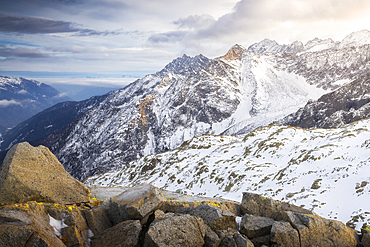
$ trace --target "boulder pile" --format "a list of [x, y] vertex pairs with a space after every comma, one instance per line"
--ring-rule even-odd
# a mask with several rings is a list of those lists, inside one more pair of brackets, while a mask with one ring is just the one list
[[[22, 143], [9, 151], [0, 172], [0, 196], [1, 200], [0, 215], [0, 246], [54, 246], [82, 247], [137, 246], [243, 246], [251, 247], [288, 246], [300, 247], [311, 246], [370, 246], [370, 228], [364, 227], [361, 235], [339, 221], [325, 219], [308, 210], [286, 203], [263, 197], [259, 195], [245, 192], [240, 203], [218, 199], [183, 196], [157, 188], [146, 183], [132, 188], [114, 188], [115, 194], [111, 194], [112, 188], [99, 188], [100, 193], [93, 192], [98, 198], [91, 199], [89, 189], [78, 183], [61, 171], [61, 165], [47, 149], [41, 146], [34, 148], [28, 144]], [[110, 195], [103, 201], [98, 200], [101, 194]], [[65, 191], [58, 192], [58, 187]], [[11, 196], [3, 195], [8, 192]]]

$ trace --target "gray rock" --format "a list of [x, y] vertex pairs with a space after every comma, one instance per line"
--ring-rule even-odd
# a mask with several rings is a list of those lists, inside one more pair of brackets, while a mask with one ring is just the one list
[[106, 209], [102, 206], [98, 207], [96, 207], [89, 210], [84, 210], [83, 212], [88, 226], [93, 233], [95, 235], [96, 235], [113, 226], [113, 225], [109, 218], [108, 214], [108, 210]]
[[204, 223], [208, 225], [212, 230], [222, 230], [230, 228], [238, 229], [238, 225], [236, 222], [235, 218], [236, 216], [228, 211], [224, 210], [208, 205], [202, 205], [192, 208], [184, 208], [177, 211], [175, 212], [177, 213], [188, 214], [200, 217], [204, 220]]
[[206, 231], [204, 239], [205, 242], [204, 247], [215, 247], [219, 246], [219, 245], [221, 241], [216, 233], [210, 229], [210, 227], [206, 225]]
[[235, 229], [230, 228], [226, 230], [217, 230], [215, 231], [221, 240], [219, 247], [220, 246], [228, 247], [230, 246], [234, 246], [239, 247], [243, 246], [248, 247], [254, 247], [253, 243], [245, 236], [242, 235]]
[[240, 225], [240, 232], [247, 236], [250, 239], [268, 235], [270, 234], [271, 228], [275, 221], [273, 219], [265, 217], [252, 216], [252, 215], [245, 214], [242, 218]]
[[273, 225], [271, 231], [271, 242], [279, 245], [280, 246], [289, 247], [293, 247], [300, 246], [300, 240], [299, 238], [298, 231], [291, 226], [290, 223], [281, 221], [275, 221]]
[[13, 146], [8, 152], [1, 167], [0, 174], [0, 205], [8, 205], [16, 203], [23, 203], [29, 201], [47, 202], [65, 204], [70, 204], [84, 202], [89, 202], [91, 194], [86, 186], [72, 177], [64, 168], [55, 156], [51, 153], [49, 149], [43, 146], [33, 147], [28, 142], [24, 142]]
[[23, 246], [32, 247], [66, 247], [63, 243], [55, 234], [54, 230], [49, 224], [49, 218], [47, 215], [44, 206], [33, 203], [26, 206], [9, 206], [0, 210], [0, 246], [13, 247]]
[[177, 246], [181, 247], [186, 246], [203, 246], [205, 242], [204, 243], [204, 239], [206, 232], [206, 226], [201, 218], [189, 215], [182, 215], [178, 216], [172, 216], [156, 220], [151, 223], [149, 228], [145, 236], [144, 246]]
[[270, 244], [270, 235], [266, 235], [266, 236], [257, 237], [257, 238], [250, 239], [251, 241], [254, 245], [254, 247], [258, 247], [269, 246]]
[[129, 220], [120, 223], [111, 228], [107, 229], [103, 232], [93, 237], [91, 243], [91, 247], [108, 247], [112, 246], [117, 247], [130, 247], [138, 245], [141, 229], [142, 231], [141, 225], [139, 220]]
[[357, 239], [354, 230], [346, 226], [341, 222], [338, 221], [325, 219], [317, 216], [297, 213], [287, 212], [287, 216], [290, 222], [294, 228], [298, 230], [300, 238], [301, 247], [312, 246], [326, 246], [330, 247], [339, 246], [351, 246], [355, 247], [357, 244]]
[[140, 220], [150, 213], [156, 210], [166, 199], [162, 193], [159, 189], [151, 185], [143, 184], [130, 189], [129, 189], [115, 197], [111, 198], [109, 205], [109, 210], [108, 212], [110, 219], [113, 223], [115, 225], [125, 220]]
[[370, 247], [370, 227], [368, 226], [361, 228], [362, 237], [361, 241], [364, 247]]
[[288, 211], [306, 214], [313, 214], [313, 212], [303, 208], [283, 202], [264, 197], [253, 193], [243, 192], [243, 196], [242, 200], [241, 207], [242, 214], [249, 214], [257, 216], [267, 217], [276, 220], [284, 220], [285, 215], [284, 211]]

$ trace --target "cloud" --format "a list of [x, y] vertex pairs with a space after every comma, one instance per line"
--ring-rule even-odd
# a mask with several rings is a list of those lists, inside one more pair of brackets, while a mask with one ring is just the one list
[[24, 95], [29, 93], [27, 91], [22, 89], [23, 90], [21, 90], [16, 93], [21, 94], [23, 94]]
[[40, 34], [63, 33], [73, 33], [77, 36], [90, 36], [95, 35], [99, 36], [114, 35], [120, 34], [122, 32], [120, 30], [112, 31], [99, 31], [91, 29], [77, 27], [79, 26], [76, 23], [61, 21], [50, 19], [37, 17], [33, 17], [12, 15], [8, 15], [0, 14], [0, 32], [10, 33], [31, 34]]
[[16, 101], [12, 99], [13, 100], [0, 100], [0, 107], [4, 108], [9, 106], [12, 105], [21, 105], [21, 103]]
[[204, 15], [191, 15], [185, 18], [181, 18], [173, 22], [173, 24], [177, 25], [179, 29], [183, 28], [196, 29], [207, 27], [208, 27], [213, 24], [214, 24], [216, 20], [212, 16], [207, 14], [202, 14]]
[[45, 58], [50, 56], [46, 53], [39, 50], [35, 48], [35, 49], [20, 47], [14, 47], [8, 46], [4, 44], [0, 44], [0, 57], [14, 57], [33, 58]]
[[181, 41], [187, 34], [187, 32], [183, 31], [172, 31], [170, 32], [163, 33], [157, 34], [155, 34], [149, 37], [148, 40], [151, 43], [165, 43], [169, 42], [173, 43], [174, 42]]

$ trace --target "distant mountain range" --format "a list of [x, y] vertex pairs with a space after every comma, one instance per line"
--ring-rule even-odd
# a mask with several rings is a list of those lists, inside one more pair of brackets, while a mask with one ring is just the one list
[[[195, 136], [206, 134], [225, 135], [244, 135], [261, 126], [265, 126], [273, 122], [279, 122], [290, 114], [295, 114], [308, 103], [313, 103], [333, 96], [323, 96], [329, 93], [343, 91], [348, 83], [366, 82], [370, 66], [370, 58], [369, 31], [364, 30], [349, 35], [341, 42], [315, 39], [301, 46], [296, 42], [288, 46], [281, 46], [273, 41], [269, 42], [265, 40], [246, 49], [239, 45], [235, 45], [223, 56], [213, 59], [200, 55], [192, 58], [185, 55], [174, 60], [162, 70], [138, 80], [123, 89], [114, 92], [59, 131], [38, 140], [32, 143], [46, 145], [52, 150], [72, 175], [81, 180], [92, 175], [119, 168], [140, 157], [173, 149]], [[346, 123], [366, 117], [367, 112], [362, 112], [360, 116], [342, 122]], [[356, 98], [355, 91], [351, 97]]]
[[71, 100], [69, 97], [64, 96], [52, 87], [43, 83], [33, 80], [29, 80], [22, 78], [0, 76], [0, 135], [4, 133], [7, 129], [12, 128], [23, 121], [31, 117], [37, 113], [60, 102]]

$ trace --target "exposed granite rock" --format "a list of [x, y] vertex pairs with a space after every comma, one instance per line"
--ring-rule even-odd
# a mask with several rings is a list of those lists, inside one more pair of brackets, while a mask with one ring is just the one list
[[247, 236], [250, 239], [259, 237], [267, 235], [269, 235], [272, 227], [275, 221], [273, 219], [265, 217], [258, 217], [246, 214], [242, 217], [242, 218], [240, 226], [240, 232]]
[[120, 247], [130, 247], [135, 246], [138, 244], [140, 233], [142, 229], [141, 225], [139, 220], [128, 220], [120, 223], [112, 227], [107, 229], [103, 232], [97, 235], [92, 238], [91, 247], [107, 247], [111, 246]]
[[280, 220], [284, 217], [285, 213], [283, 212], [288, 211], [307, 214], [313, 214], [313, 212], [303, 208], [294, 205], [264, 197], [260, 195], [252, 193], [243, 192], [243, 196], [241, 206], [241, 210], [243, 214], [247, 213], [256, 216], [268, 217], [276, 220]]
[[185, 214], [185, 215], [176, 216], [172, 216], [156, 220], [151, 223], [148, 231], [145, 236], [144, 246], [177, 246], [181, 247], [186, 246], [203, 246], [204, 242], [204, 238], [206, 233], [206, 226], [201, 218]]
[[364, 247], [370, 247], [370, 227], [366, 226], [367, 227], [363, 227], [361, 230], [362, 235], [362, 239], [361, 240]]
[[89, 210], [84, 210], [83, 212], [88, 226], [93, 233], [95, 235], [96, 235], [113, 226], [113, 225], [108, 216], [108, 210], [106, 209], [102, 206], [98, 207], [96, 207]]
[[230, 228], [226, 230], [219, 230], [215, 231], [221, 240], [220, 245], [218, 246], [223, 247], [233, 246], [238, 247], [254, 247], [253, 243], [245, 236], [241, 235], [236, 229], [232, 229]]
[[84, 202], [89, 202], [89, 198], [91, 194], [88, 188], [83, 184], [72, 177], [64, 168], [54, 155], [45, 146], [32, 147], [28, 142], [24, 142], [14, 145], [8, 152], [1, 167], [0, 174], [0, 205], [19, 203], [30, 201], [47, 202], [55, 202], [63, 204], [70, 204]]
[[280, 246], [289, 247], [293, 247], [300, 246], [300, 241], [298, 233], [298, 231], [291, 226], [289, 222], [277, 221], [275, 222], [274, 222], [272, 227], [271, 230], [271, 237], [270, 241], [275, 244], [277, 244]]
[[[66, 245], [56, 236], [54, 230], [50, 225], [46, 210], [43, 205], [40, 205], [33, 203], [26, 206], [20, 205], [13, 207], [2, 208], [0, 212], [0, 246], [14, 247], [23, 246], [61, 247]], [[25, 209], [30, 212], [24, 212]]]
[[203, 219], [205, 224], [206, 224], [213, 230], [224, 230], [230, 228], [238, 229], [238, 226], [235, 219], [235, 215], [225, 210], [222, 210], [218, 208], [210, 206], [211, 205], [202, 205], [192, 208], [186, 208], [176, 211], [176, 213], [187, 214], [194, 215], [192, 216], [197, 216]]
[[357, 241], [356, 236], [354, 230], [346, 226], [341, 222], [338, 221], [325, 219], [317, 216], [297, 213], [287, 212], [287, 215], [291, 224], [292, 224], [294, 228], [298, 230], [300, 238], [301, 247], [312, 246], [357, 246]]
[[167, 200], [159, 189], [151, 185], [143, 184], [136, 187], [129, 189], [117, 196], [111, 198], [109, 205], [109, 216], [114, 225], [119, 223], [125, 220], [140, 220], [153, 211], [159, 207], [161, 203]]

